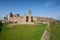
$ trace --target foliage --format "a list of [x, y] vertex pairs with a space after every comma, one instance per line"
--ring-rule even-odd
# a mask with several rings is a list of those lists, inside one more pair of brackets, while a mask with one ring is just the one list
[[2, 26], [2, 20], [0, 20], [0, 32], [1, 34]]

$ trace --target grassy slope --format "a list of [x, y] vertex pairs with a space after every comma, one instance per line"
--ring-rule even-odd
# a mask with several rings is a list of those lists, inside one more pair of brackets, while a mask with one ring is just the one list
[[51, 24], [51, 29], [50, 33], [51, 35], [50, 40], [60, 40], [60, 24], [52, 23]]
[[46, 27], [46, 25], [42, 24], [38, 24], [40, 25], [15, 25], [14, 27], [10, 28], [3, 28], [2, 31], [1, 36], [1, 40], [40, 40], [41, 37]]

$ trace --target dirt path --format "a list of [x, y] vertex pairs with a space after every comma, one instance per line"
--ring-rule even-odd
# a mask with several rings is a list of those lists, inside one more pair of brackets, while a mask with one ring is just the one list
[[50, 24], [48, 24], [41, 38], [41, 40], [50, 40], [50, 34], [48, 30], [47, 29], [49, 28]]

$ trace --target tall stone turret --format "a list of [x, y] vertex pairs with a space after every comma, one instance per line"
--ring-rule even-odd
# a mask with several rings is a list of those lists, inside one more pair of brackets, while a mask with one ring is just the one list
[[31, 16], [31, 10], [29, 10], [28, 17], [28, 21], [31, 22], [31, 18], [32, 14]]
[[9, 17], [10, 17], [8, 14], [8, 20], [9, 22]]
[[24, 12], [24, 22], [26, 22], [26, 14]]
[[4, 18], [4, 20], [8, 20], [8, 17], [7, 14]]

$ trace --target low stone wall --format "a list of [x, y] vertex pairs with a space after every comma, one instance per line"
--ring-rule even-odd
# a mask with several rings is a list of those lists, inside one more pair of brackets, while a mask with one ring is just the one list
[[21, 23], [16, 23], [19, 24], [35, 24], [32, 22], [19, 22]]
[[14, 25], [26, 24], [36, 25], [34, 24], [36, 23], [30, 22], [21, 22], [19, 23], [12, 23], [7, 26], [8, 27], [10, 28]]

